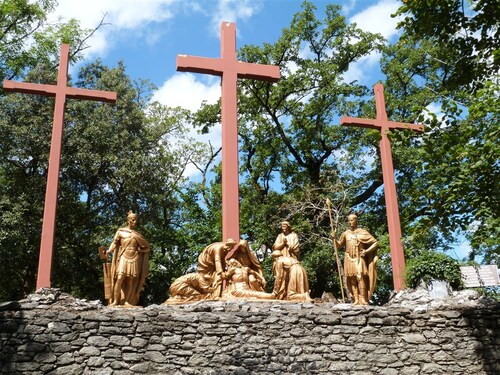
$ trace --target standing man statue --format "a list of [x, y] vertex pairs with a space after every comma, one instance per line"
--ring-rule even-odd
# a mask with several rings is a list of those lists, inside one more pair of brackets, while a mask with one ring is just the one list
[[293, 231], [289, 222], [284, 220], [281, 224], [282, 233], [278, 235], [272, 248], [274, 250], [280, 250], [283, 256], [287, 257], [291, 257], [299, 261], [299, 256], [300, 252], [298, 235]]
[[374, 291], [377, 273], [376, 266], [378, 259], [376, 252], [379, 245], [378, 241], [366, 230], [357, 227], [358, 218], [354, 213], [348, 216], [349, 228], [341, 235], [338, 242], [335, 237], [336, 233], [332, 230], [332, 240], [336, 242], [337, 247], [340, 248], [345, 245], [346, 249], [344, 259], [344, 270], [348, 289], [354, 305], [367, 305]]
[[136, 306], [139, 300], [140, 293], [144, 286], [149, 269], [149, 244], [139, 232], [135, 231], [137, 223], [137, 215], [130, 210], [127, 217], [128, 227], [118, 229], [106, 254], [113, 253], [111, 268], [111, 291], [112, 293], [109, 306], [114, 306], [121, 305], [128, 307]]

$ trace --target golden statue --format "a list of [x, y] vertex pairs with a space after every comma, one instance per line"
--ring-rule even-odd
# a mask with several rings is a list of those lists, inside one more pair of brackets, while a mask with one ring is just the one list
[[348, 290], [355, 305], [367, 305], [374, 291], [377, 276], [376, 265], [378, 259], [377, 254], [378, 242], [367, 230], [356, 227], [358, 219], [356, 215], [352, 214], [348, 216], [348, 223], [350, 227], [340, 237], [339, 241], [336, 240], [334, 231], [332, 231], [332, 239], [336, 242], [336, 246], [339, 248], [345, 245], [344, 268]]
[[[224, 294], [224, 299], [245, 298], [258, 298], [270, 299], [275, 298], [273, 294], [263, 293], [266, 284], [260, 264], [256, 256], [251, 250], [246, 240], [242, 240], [238, 243], [231, 238], [224, 242], [217, 242], [209, 245], [199, 254], [197, 273], [188, 274], [180, 277], [173, 282], [169, 290], [170, 298], [164, 303], [179, 303], [203, 300], [217, 300]], [[236, 248], [227, 263], [229, 267], [226, 273], [226, 257], [233, 248]], [[226, 282], [226, 287], [223, 292], [224, 279]], [[230, 293], [235, 291], [234, 295]]]
[[173, 303], [181, 303], [198, 301], [208, 299], [213, 291], [212, 283], [213, 279], [208, 275], [204, 275], [200, 273], [189, 273], [176, 279], [171, 285], [169, 289], [170, 297], [165, 302], [166, 304]]
[[307, 273], [305, 269], [296, 258], [283, 255], [282, 251], [278, 250], [274, 250], [272, 256], [274, 261], [273, 268], [273, 272], [275, 279], [274, 288], [273, 292], [277, 299], [285, 300], [304, 301], [310, 301], [312, 300], [309, 294], [309, 287]]
[[261, 284], [265, 286], [265, 280], [263, 276], [250, 268], [242, 265], [238, 260], [232, 258], [228, 260], [228, 269], [224, 276], [227, 282], [226, 288], [224, 290], [222, 295], [223, 299], [275, 299], [275, 295], [272, 293], [266, 293], [262, 291], [258, 291], [251, 289], [250, 280], [250, 275], [260, 280]]
[[287, 221], [283, 221], [281, 224], [282, 233], [278, 235], [272, 248], [274, 250], [280, 250], [283, 256], [288, 257], [292, 257], [298, 260], [300, 251], [299, 244], [299, 239], [297, 233], [293, 232], [290, 223]]
[[127, 217], [128, 227], [118, 229], [106, 254], [113, 253], [110, 276], [111, 276], [111, 296], [109, 306], [113, 306], [122, 305], [128, 307], [136, 306], [145, 283], [149, 268], [149, 244], [140, 233], [134, 230], [137, 224], [137, 215], [130, 210]]
[[251, 289], [257, 291], [263, 292], [266, 284], [263, 274], [262, 268], [260, 263], [255, 253], [251, 250], [249, 245], [246, 240], [240, 240], [237, 248], [231, 257], [231, 259], [236, 259], [243, 266], [249, 268], [258, 274], [256, 277], [253, 273], [249, 274], [249, 284]]
[[212, 280], [211, 286], [213, 289], [208, 299], [217, 299], [222, 295], [223, 274], [226, 269], [225, 259], [230, 250], [237, 244], [235, 240], [231, 239], [227, 239], [226, 242], [219, 242], [213, 243], [204, 248], [202, 252], [199, 254], [197, 272], [208, 277]]

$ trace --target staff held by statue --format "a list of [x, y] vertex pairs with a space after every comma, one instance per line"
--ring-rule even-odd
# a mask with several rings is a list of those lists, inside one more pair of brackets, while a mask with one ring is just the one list
[[[345, 303], [344, 289], [343, 287], [342, 274], [341, 269], [338, 252], [337, 246], [335, 238], [333, 238], [333, 246], [335, 254], [339, 277], [340, 285], [342, 296], [342, 303]], [[328, 209], [330, 222], [331, 226], [332, 235], [336, 232], [336, 228], [334, 228], [333, 220], [332, 219], [331, 206], [331, 202], [328, 197], [326, 200], [326, 204]]]

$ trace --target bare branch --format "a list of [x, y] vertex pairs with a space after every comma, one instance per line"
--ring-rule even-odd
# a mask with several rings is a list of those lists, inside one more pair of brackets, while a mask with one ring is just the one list
[[73, 53], [71, 56], [72, 57], [74, 56], [80, 52], [90, 47], [86, 45], [86, 43], [101, 27], [106, 25], [110, 25], [110, 23], [105, 23], [104, 21], [107, 15], [107, 12], [105, 12], [99, 23], [86, 37], [82, 39], [78, 45], [74, 48]]

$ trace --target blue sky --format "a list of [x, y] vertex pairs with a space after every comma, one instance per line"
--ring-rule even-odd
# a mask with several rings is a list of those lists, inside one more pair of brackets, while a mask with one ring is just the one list
[[[213, 57], [220, 57], [220, 25], [222, 21], [236, 22], [237, 32], [237, 49], [246, 44], [260, 45], [265, 42], [273, 43], [278, 39], [283, 28], [289, 25], [293, 15], [301, 9], [302, 0], [90, 0], [82, 1], [60, 0], [53, 19], [60, 16], [63, 20], [76, 17], [83, 27], [94, 28], [103, 17], [106, 24], [89, 40], [90, 47], [85, 56], [88, 61], [98, 57], [111, 67], [121, 60], [126, 64], [128, 74], [134, 78], [150, 79], [159, 89], [155, 98], [165, 104], [173, 106], [179, 105], [191, 109], [197, 109], [202, 100], [212, 102], [220, 96], [219, 78], [174, 71], [176, 54], [183, 54]], [[320, 18], [327, 3], [341, 4], [345, 17], [367, 31], [379, 32], [388, 39], [396, 37], [396, 20], [390, 16], [402, 3], [397, 0], [345, 0], [336, 2], [321, 0], [315, 0]], [[366, 58], [353, 66], [348, 73], [348, 78], [357, 79], [371, 86], [378, 80], [378, 56], [374, 55]]]

